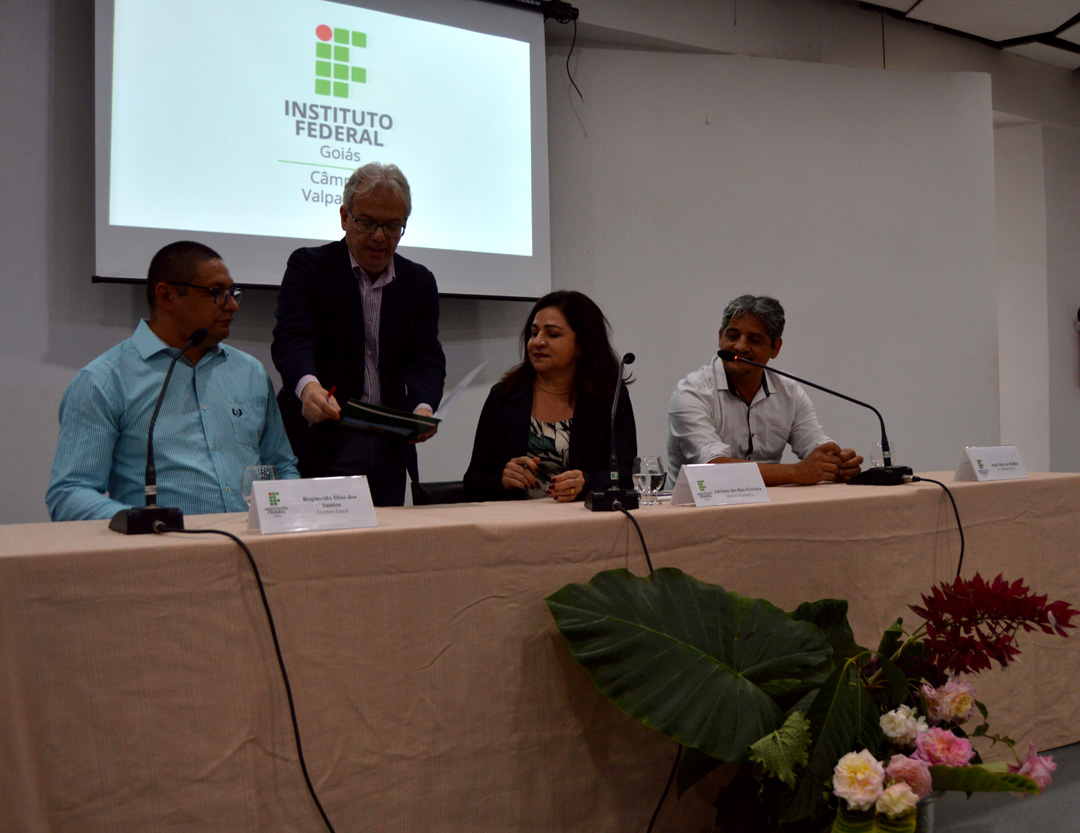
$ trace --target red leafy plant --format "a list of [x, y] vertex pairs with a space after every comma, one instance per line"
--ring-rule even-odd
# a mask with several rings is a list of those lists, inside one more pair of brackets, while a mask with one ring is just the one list
[[992, 668], [991, 661], [996, 661], [1004, 668], [1020, 653], [1015, 638], [1019, 630], [1030, 631], [1038, 629], [1046, 633], [1067, 636], [1065, 629], [1075, 627], [1071, 620], [1080, 613], [1063, 600], [1047, 604], [1047, 595], [1033, 595], [1021, 578], [1010, 583], [1000, 574], [989, 583], [977, 573], [970, 579], [959, 577], [934, 587], [929, 596], [921, 595], [923, 606], [910, 605], [911, 609], [925, 620], [926, 634], [923, 644], [930, 661], [940, 673], [963, 674]]

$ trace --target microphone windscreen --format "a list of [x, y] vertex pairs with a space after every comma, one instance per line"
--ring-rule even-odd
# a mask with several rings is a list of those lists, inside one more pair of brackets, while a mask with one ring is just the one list
[[199, 328], [192, 332], [189, 338], [189, 342], [193, 346], [200, 344], [208, 336], [208, 330], [205, 328]]
[[718, 357], [725, 361], [733, 362], [737, 360], [737, 355], [733, 351], [726, 349], [721, 349], [717, 351]]
[[636, 355], [631, 352], [625, 354], [622, 358], [622, 364], [627, 365], [633, 364], [636, 359]]

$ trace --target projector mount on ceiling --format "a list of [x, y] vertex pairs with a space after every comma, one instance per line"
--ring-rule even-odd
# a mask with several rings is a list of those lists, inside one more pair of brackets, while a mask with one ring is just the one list
[[552, 19], [562, 24], [578, 20], [579, 10], [563, 0], [485, 0], [491, 2], [538, 12], [543, 14], [545, 20]]

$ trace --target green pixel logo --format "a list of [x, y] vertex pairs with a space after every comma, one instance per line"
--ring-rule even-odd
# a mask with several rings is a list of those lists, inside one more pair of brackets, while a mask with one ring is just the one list
[[281, 493], [275, 492], [268, 492], [269, 505], [272, 507], [278, 506], [280, 502], [279, 495]]
[[341, 28], [332, 28], [324, 24], [316, 27], [315, 94], [345, 99], [350, 98], [350, 84], [366, 84], [366, 68], [352, 65], [354, 53], [359, 57], [357, 50], [367, 48], [367, 33]]
[[697, 487], [700, 492], [705, 492], [706, 488], [705, 481], [703, 480], [697, 480]]

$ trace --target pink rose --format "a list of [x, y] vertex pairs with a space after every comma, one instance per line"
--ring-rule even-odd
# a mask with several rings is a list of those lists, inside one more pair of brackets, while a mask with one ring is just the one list
[[932, 727], [926, 732], [919, 735], [916, 741], [916, 751], [913, 757], [926, 761], [932, 765], [966, 766], [974, 755], [974, 751], [971, 743], [968, 739], [959, 737], [947, 730], [936, 727]]
[[1012, 772], [1029, 777], [1034, 781], [1041, 791], [1051, 784], [1051, 774], [1058, 767], [1050, 756], [1038, 756], [1034, 743], [1029, 743], [1029, 755], [1021, 764], [1010, 765], [1008, 769]]
[[922, 687], [922, 692], [926, 700], [929, 719], [935, 723], [962, 723], [971, 717], [975, 707], [974, 688], [966, 680], [952, 679], [943, 686], [936, 689], [926, 683]]
[[883, 790], [884, 768], [867, 749], [856, 753], [848, 753], [839, 760], [834, 769], [833, 782], [833, 793], [846, 800], [849, 808], [854, 811], [865, 811], [872, 808]]
[[917, 796], [920, 799], [927, 797], [932, 790], [932, 779], [929, 769], [929, 765], [926, 761], [903, 755], [894, 755], [885, 770], [886, 783], [893, 782], [907, 784]]

